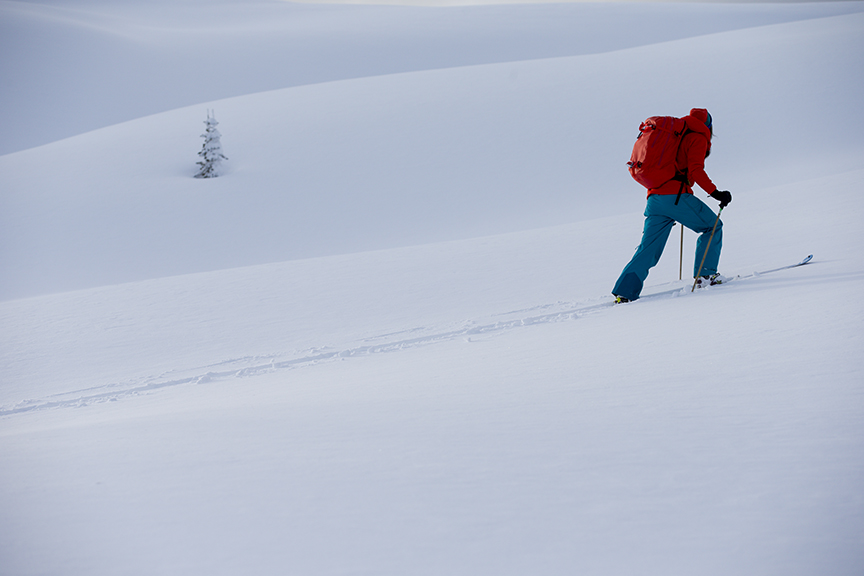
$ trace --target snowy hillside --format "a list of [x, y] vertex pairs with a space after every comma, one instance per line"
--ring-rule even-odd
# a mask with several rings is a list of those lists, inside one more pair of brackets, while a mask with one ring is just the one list
[[[687, 574], [857, 574], [864, 560], [864, 359], [861, 355], [864, 277], [860, 192], [864, 178], [861, 113], [864, 3], [772, 5], [590, 4], [441, 8], [220, 3], [204, 18], [192, 2], [0, 4], [0, 26], [16, 29], [20, 43], [3, 34], [3, 77], [21, 78], [17, 106], [28, 106], [0, 166], [0, 574], [235, 574]], [[684, 281], [678, 281], [678, 228], [639, 302], [614, 307], [609, 290], [640, 239], [644, 194], [623, 169], [639, 122], [650, 114], [683, 114], [696, 105], [711, 109], [717, 133], [707, 172], [735, 198], [725, 211], [721, 272], [737, 278], [728, 285], [689, 293], [695, 235], [685, 234]], [[61, 65], [28, 43], [53, 34], [68, 54], [65, 87], [81, 115], [32, 140], [19, 136], [38, 119], [44, 85], [33, 73]], [[193, 179], [206, 110], [215, 108], [228, 160], [224, 177]], [[214, 67], [180, 74], [192, 60], [164, 60], [205, 39], [222, 41], [224, 77], [203, 89]], [[661, 43], [643, 33], [643, 24], [660, 23], [682, 33]], [[84, 64], [109, 46], [115, 66], [97, 70]], [[811, 254], [815, 260], [804, 267], [765, 273]], [[658, 62], [675, 62], [674, 77], [652, 72]]]
[[136, 118], [204, 102], [282, 88], [345, 79], [459, 66], [598, 53], [742, 28], [862, 11], [858, 2], [744, 5], [542, 4], [531, 6], [462, 6], [443, 10], [417, 6], [340, 6], [290, 3], [279, 0], [157, 0], [116, 2], [112, 0], [42, 0], [38, 2], [8, 0], [0, 3], [0, 122], [0, 156]]
[[[712, 160], [712, 175], [723, 186], [745, 195], [758, 188], [857, 168], [862, 156], [853, 113], [864, 90], [864, 77], [850, 69], [849, 58], [864, 51], [860, 28], [863, 15], [859, 14], [755, 28], [591, 55], [425, 71], [311, 85], [206, 103], [124, 123], [50, 145], [0, 157], [3, 184], [0, 235], [0, 297], [5, 299], [179, 274], [481, 236], [543, 227], [642, 210], [643, 199], [624, 168], [639, 121], [652, 114], [684, 114], [695, 105], [708, 107], [717, 120], [716, 160]], [[216, 109], [231, 177], [209, 181], [192, 180], [207, 108]], [[689, 77], [683, 85], [653, 71], [657, 62], [672, 62]]]

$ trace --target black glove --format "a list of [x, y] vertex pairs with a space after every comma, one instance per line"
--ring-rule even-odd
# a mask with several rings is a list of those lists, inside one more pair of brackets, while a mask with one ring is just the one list
[[720, 209], [724, 208], [732, 201], [732, 197], [731, 192], [725, 191], [716, 190], [709, 195], [720, 202]]

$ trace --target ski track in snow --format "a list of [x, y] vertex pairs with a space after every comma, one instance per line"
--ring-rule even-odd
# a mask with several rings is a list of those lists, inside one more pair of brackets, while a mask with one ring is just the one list
[[[262, 374], [310, 366], [323, 362], [397, 351], [464, 338], [469, 343], [472, 337], [493, 334], [525, 326], [572, 320], [614, 305], [607, 297], [604, 302], [576, 306], [562, 303], [537, 306], [536, 310], [562, 308], [545, 314], [513, 318], [507, 318], [529, 310], [498, 314], [502, 318], [487, 324], [469, 320], [463, 323], [463, 327], [447, 330], [420, 327], [398, 332], [369, 337], [359, 341], [357, 346], [341, 349], [326, 346], [308, 349], [306, 354], [295, 358], [272, 356], [250, 356], [222, 361], [211, 365], [182, 370], [176, 370], [138, 380], [102, 385], [51, 395], [41, 399], [28, 399], [15, 404], [0, 407], [0, 416], [57, 408], [82, 407], [92, 403], [110, 402], [155, 391], [160, 389], [189, 384], [201, 384], [218, 380], [250, 377]], [[418, 336], [398, 339], [391, 339], [395, 336], [414, 333]]]
[[[293, 358], [275, 355], [257, 355], [225, 360], [209, 365], [171, 371], [144, 378], [95, 386], [51, 395], [38, 399], [27, 399], [11, 405], [0, 406], [0, 416], [57, 408], [83, 407], [93, 403], [111, 402], [176, 386], [202, 384], [213, 381], [247, 377], [310, 366], [324, 362], [391, 352], [461, 339], [468, 343], [477, 336], [492, 336], [514, 329], [551, 323], [575, 320], [614, 306], [610, 296], [577, 302], [560, 302], [495, 314], [484, 320], [465, 320], [459, 328], [431, 327], [420, 327], [363, 338], [354, 346], [341, 349], [325, 346], [306, 349], [303, 355]], [[676, 287], [643, 296], [642, 300], [660, 297], [675, 297], [689, 289], [684, 284], [675, 282]]]
[[[339, 349], [326, 346], [307, 349], [302, 356], [292, 358], [276, 356], [250, 356], [226, 360], [200, 367], [172, 371], [140, 379], [91, 387], [52, 395], [39, 399], [28, 399], [12, 405], [0, 406], [0, 416], [57, 408], [82, 407], [92, 403], [112, 402], [125, 398], [153, 392], [160, 389], [183, 385], [192, 385], [234, 378], [242, 378], [309, 366], [324, 362], [396, 351], [460, 339], [471, 342], [472, 337], [487, 336], [522, 327], [573, 320], [612, 306], [613, 302], [607, 296], [600, 301], [588, 301], [578, 304], [561, 302], [543, 305], [528, 309], [496, 314], [493, 322], [465, 321], [459, 328], [421, 327], [364, 338], [355, 346]], [[394, 338], [398, 336], [416, 334], [412, 337]], [[684, 288], [678, 288], [671, 292], [680, 292]], [[535, 314], [548, 309], [546, 314]], [[534, 315], [523, 315], [532, 311]]]
[[[572, 321], [613, 307], [614, 303], [608, 295], [575, 303], [563, 301], [495, 314], [485, 319], [468, 319], [457, 328], [433, 327], [417, 327], [364, 338], [355, 346], [339, 349], [328, 346], [312, 347], [303, 351], [303, 355], [294, 358], [276, 355], [257, 355], [225, 360], [204, 366], [169, 371], [155, 376], [96, 386], [50, 395], [40, 399], [27, 399], [11, 405], [0, 406], [0, 417], [28, 412], [57, 408], [83, 407], [93, 403], [111, 402], [176, 386], [202, 384], [219, 380], [238, 379], [315, 365], [324, 362], [397, 351], [461, 339], [470, 343], [473, 337], [498, 335], [509, 330], [558, 322]], [[648, 288], [640, 301], [662, 298], [673, 298], [690, 292], [690, 282], [682, 280]], [[734, 277], [736, 283], [805, 264], [810, 261], [811, 255], [800, 263]]]

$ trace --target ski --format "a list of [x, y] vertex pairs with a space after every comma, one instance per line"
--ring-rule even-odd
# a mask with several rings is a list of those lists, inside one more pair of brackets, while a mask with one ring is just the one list
[[813, 258], [813, 254], [810, 254], [800, 261], [801, 262], [767, 270], [754, 272], [750, 274], [743, 276], [738, 275], [730, 278], [724, 284], [735, 280], [739, 280], [753, 278], [763, 275], [807, 265]]
[[810, 254], [803, 259], [798, 263], [785, 266], [765, 271], [759, 272], [754, 273], [753, 276], [771, 273], [782, 270], [787, 269], [793, 268], [805, 265], [810, 262], [813, 258], [813, 254]]
[[[799, 262], [767, 270], [754, 272], [743, 276], [739, 275], [729, 277], [722, 283], [706, 287], [705, 289], [724, 285], [733, 282], [746, 279], [755, 278], [767, 274], [803, 266], [811, 262], [813, 258], [813, 254], [809, 254]], [[642, 300], [675, 295], [691, 292], [688, 290], [689, 284], [673, 288], [646, 294], [637, 299]], [[615, 305], [615, 301], [608, 303], [611, 305]], [[659, 288], [664, 285], [654, 287]]]

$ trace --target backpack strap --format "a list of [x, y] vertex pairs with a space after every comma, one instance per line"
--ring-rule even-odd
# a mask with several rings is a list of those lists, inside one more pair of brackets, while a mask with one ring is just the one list
[[[675, 205], [677, 206], [680, 200], [681, 194], [683, 193], [685, 186], [689, 183], [689, 179], [686, 173], [676, 172], [676, 173], [672, 180], [676, 180], [680, 182], [679, 190], [676, 197]], [[683, 143], [684, 137], [688, 134], [694, 131], [686, 127], [679, 143], [679, 150]], [[676, 153], [676, 159], [677, 157], [677, 151]]]
[[688, 179], [686, 175], [679, 172], [672, 180], [676, 180], [680, 182], [679, 190], [676, 197], [675, 205], [677, 206], [686, 184], [688, 183]]

